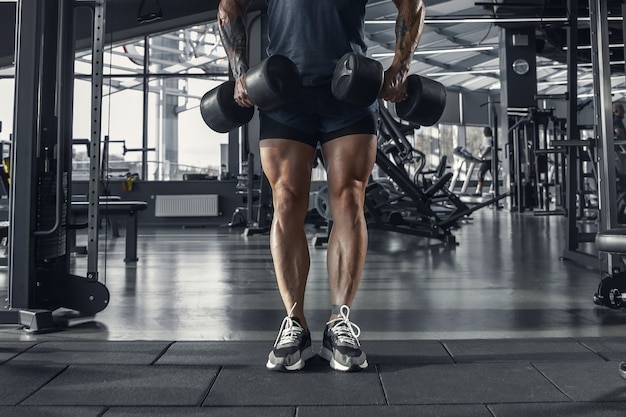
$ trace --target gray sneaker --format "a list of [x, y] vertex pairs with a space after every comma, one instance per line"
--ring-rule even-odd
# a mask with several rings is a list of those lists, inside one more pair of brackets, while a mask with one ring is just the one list
[[324, 332], [322, 348], [319, 355], [330, 363], [331, 368], [340, 371], [358, 371], [367, 368], [368, 365], [365, 353], [361, 350], [358, 338], [360, 334], [360, 328], [349, 320], [349, 314], [350, 310], [348, 306], [342, 305], [340, 311], [340, 317], [328, 322]]
[[304, 329], [297, 318], [287, 316], [284, 318], [272, 351], [269, 354], [268, 360], [266, 364], [266, 369], [274, 371], [295, 371], [303, 368], [306, 361], [314, 356], [311, 345], [311, 339], [309, 329]]

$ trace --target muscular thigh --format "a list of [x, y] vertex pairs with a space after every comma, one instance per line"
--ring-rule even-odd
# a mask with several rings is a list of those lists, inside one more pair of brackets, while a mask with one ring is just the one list
[[305, 194], [309, 194], [311, 172], [315, 154], [315, 149], [309, 145], [301, 142], [287, 139], [265, 139], [260, 142], [260, 148], [261, 162], [263, 170], [274, 191], [283, 190], [296, 194], [300, 197]]
[[374, 166], [376, 154], [376, 136], [371, 134], [355, 134], [337, 138], [323, 144], [322, 149], [327, 170], [329, 187], [332, 189], [339, 189], [346, 186], [354, 185], [355, 181], [360, 183], [364, 188]]

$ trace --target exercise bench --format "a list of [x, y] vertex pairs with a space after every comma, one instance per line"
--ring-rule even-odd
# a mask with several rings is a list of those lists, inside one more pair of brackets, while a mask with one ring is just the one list
[[[138, 262], [137, 251], [137, 237], [138, 231], [137, 212], [145, 210], [149, 204], [144, 201], [131, 201], [108, 200], [99, 202], [99, 214], [111, 217], [120, 217], [125, 219], [126, 240], [125, 245], [125, 255], [124, 262]], [[82, 216], [86, 216], [88, 212], [89, 202], [85, 201], [75, 201], [70, 204], [73, 217]]]
[[[616, 271], [609, 271], [609, 275], [601, 280], [597, 291], [594, 295], [594, 303], [614, 308], [620, 308], [626, 301], [626, 272]], [[626, 228], [615, 228], [600, 232], [596, 236], [595, 242], [598, 251], [613, 254], [620, 256], [626, 256]], [[618, 367], [619, 375], [626, 380], [626, 362], [621, 362]]]

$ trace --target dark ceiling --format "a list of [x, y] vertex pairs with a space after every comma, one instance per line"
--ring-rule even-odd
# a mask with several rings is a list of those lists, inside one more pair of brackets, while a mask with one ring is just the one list
[[[170, 31], [183, 27], [215, 20], [216, 18], [219, 0], [172, 0], [146, 1], [142, 11], [140, 8], [143, 0], [107, 0], [106, 27], [107, 41], [114, 42], [137, 38], [145, 35]], [[14, 38], [16, 10], [16, 3], [0, 2], [0, 40], [0, 68], [12, 65], [14, 52]], [[91, 23], [90, 10], [86, 7], [78, 8], [76, 21], [77, 27], [78, 49], [88, 46], [91, 30]], [[160, 6], [162, 10], [162, 18], [157, 21], [143, 24], [138, 22], [138, 14], [148, 14], [152, 11], [156, 11]], [[250, 10], [258, 10], [265, 7], [265, 2], [261, 0], [256, 0], [251, 3]]]
[[[551, 18], [570, 17], [568, 0], [501, 0], [499, 5], [488, 4], [489, 2], [476, 3], [481, 5], [499, 18], [522, 17], [531, 17], [544, 18], [547, 22]], [[568, 26], [562, 23], [546, 23], [538, 25], [537, 29], [539, 42], [538, 47], [538, 55], [548, 58], [553, 61], [565, 63], [566, 59], [567, 36]], [[609, 44], [623, 44], [623, 21], [608, 20]], [[591, 36], [588, 23], [581, 20], [578, 32], [579, 47], [591, 46]], [[609, 16], [622, 16], [622, 0], [602, 0], [607, 2]], [[589, 16], [589, 0], [578, 0], [578, 16], [583, 17]], [[591, 63], [591, 49], [578, 49], [579, 63]], [[624, 48], [611, 48], [611, 61], [624, 61]], [[623, 72], [623, 65], [615, 65], [612, 69]]]
[[[460, 91], [496, 92], [500, 86], [499, 63], [499, 33], [504, 24], [497, 20], [515, 18], [528, 25], [524, 18], [536, 18], [541, 22], [535, 23], [538, 41], [537, 51], [540, 68], [538, 74], [539, 92], [545, 94], [557, 94], [565, 91], [564, 82], [567, 72], [564, 68], [549, 68], [555, 63], [566, 64], [567, 24], [563, 20], [569, 16], [568, 0], [424, 0], [427, 8], [427, 24], [418, 50], [411, 67], [413, 72], [435, 77], [448, 88]], [[220, 0], [146, 0], [144, 10], [139, 10], [142, 0], [107, 0], [107, 41], [116, 43], [214, 21]], [[395, 17], [398, 11], [391, 0], [369, 0], [367, 5], [366, 34], [368, 41], [368, 53], [386, 65], [390, 63], [395, 41]], [[12, 66], [14, 50], [15, 2], [0, 2], [0, 65], [0, 70]], [[621, 19], [606, 21], [610, 31], [611, 61], [624, 62], [624, 48], [614, 46], [623, 44], [622, 0], [605, 0], [610, 15]], [[589, 21], [582, 19], [578, 30], [579, 44], [578, 56], [581, 63], [590, 63], [590, 40]], [[77, 17], [78, 48], [88, 48], [90, 40], [90, 12], [84, 7]], [[594, 92], [589, 66], [579, 69], [579, 94]], [[624, 73], [624, 64], [616, 64], [611, 67], [614, 77], [612, 87], [626, 91], [626, 82], [619, 75]], [[137, 21], [137, 16], [155, 11], [160, 3], [163, 18], [155, 22], [142, 24]], [[589, 0], [577, 0], [579, 16], [589, 17]], [[495, 18], [497, 23], [468, 22], [464, 18]], [[253, 0], [250, 10], [262, 10], [266, 5], [265, 0]], [[488, 47], [478, 52], [470, 51], [476, 46]], [[452, 19], [452, 23], [440, 23], [438, 19]], [[455, 53], [441, 53], [447, 49]]]

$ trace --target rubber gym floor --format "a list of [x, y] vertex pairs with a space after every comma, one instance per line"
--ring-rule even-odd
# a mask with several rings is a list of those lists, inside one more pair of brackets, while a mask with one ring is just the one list
[[[626, 383], [617, 373], [618, 362], [626, 359], [626, 312], [593, 305], [592, 298], [600, 278], [600, 271], [560, 257], [566, 245], [565, 220], [559, 217], [540, 217], [487, 208], [477, 212], [454, 233], [459, 244], [454, 249], [424, 238], [371, 230], [370, 247], [359, 293], [350, 318], [362, 328], [361, 342], [371, 364], [366, 371], [346, 374], [332, 371], [322, 359], [314, 358], [298, 373], [272, 373], [263, 368], [284, 314], [275, 284], [267, 234], [242, 238], [240, 229], [216, 228], [140, 228], [137, 265], [124, 265], [124, 237], [101, 239], [100, 273], [111, 293], [110, 306], [93, 318], [73, 322], [70, 328], [47, 334], [29, 334], [12, 325], [0, 325], [0, 416], [124, 417], [129, 416], [300, 416], [469, 416], [623, 416], [626, 403]], [[316, 350], [320, 346], [322, 329], [330, 311], [325, 267], [326, 248], [311, 247], [311, 268], [305, 308]], [[72, 265], [74, 274], [85, 274], [86, 257], [75, 255]], [[0, 296], [6, 296], [7, 271], [0, 271]]]

